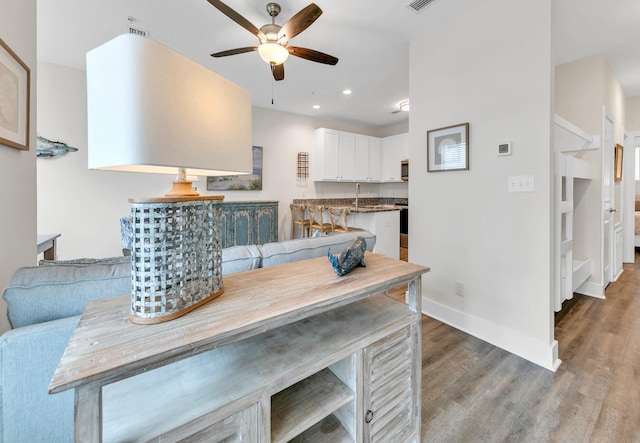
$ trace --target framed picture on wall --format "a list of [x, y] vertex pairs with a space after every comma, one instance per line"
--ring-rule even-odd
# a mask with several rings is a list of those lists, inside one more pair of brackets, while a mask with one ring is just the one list
[[614, 181], [622, 181], [623, 159], [623, 146], [617, 143], [615, 146], [614, 165], [615, 163], [614, 176]]
[[30, 69], [4, 41], [0, 38], [0, 144], [23, 150], [29, 150]]
[[227, 190], [262, 190], [263, 147], [252, 146], [252, 159], [253, 167], [252, 174], [242, 175], [216, 176], [211, 176], [207, 177], [206, 187], [208, 191]]
[[469, 123], [455, 125], [427, 131], [427, 171], [432, 172], [461, 170], [469, 170]]

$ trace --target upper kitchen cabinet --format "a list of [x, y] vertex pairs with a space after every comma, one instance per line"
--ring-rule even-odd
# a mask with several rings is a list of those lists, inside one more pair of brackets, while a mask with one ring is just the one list
[[393, 136], [382, 138], [382, 155], [381, 178], [381, 182], [401, 182], [401, 161], [408, 159], [408, 134], [404, 133]]
[[315, 157], [313, 162], [314, 168], [314, 181], [358, 181], [381, 182], [382, 165], [382, 139], [359, 134], [320, 128], [315, 131]]
[[366, 181], [379, 182], [381, 178], [381, 139], [376, 137], [371, 137], [363, 135], [356, 135], [355, 180], [360, 181]]
[[336, 181], [339, 179], [339, 154], [340, 136], [339, 131], [330, 130], [323, 128], [315, 130], [315, 159], [312, 164], [314, 165], [314, 179], [319, 181], [323, 180]]
[[339, 150], [338, 173], [338, 179], [341, 180], [351, 181], [355, 180], [356, 156], [356, 135], [351, 133], [339, 132]]

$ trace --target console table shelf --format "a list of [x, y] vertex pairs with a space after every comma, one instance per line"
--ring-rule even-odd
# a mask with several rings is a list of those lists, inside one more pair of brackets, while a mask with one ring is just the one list
[[[348, 441], [360, 441], [367, 425], [364, 421], [365, 411], [376, 407], [365, 404], [366, 398], [378, 398], [366, 390], [376, 383], [363, 372], [384, 370], [393, 373], [397, 366], [405, 368], [398, 373], [409, 380], [398, 381], [402, 389], [409, 388], [403, 408], [408, 408], [410, 434], [419, 440], [419, 404], [416, 400], [420, 384], [420, 347], [408, 357], [401, 348], [419, 343], [421, 274], [429, 269], [374, 254], [366, 254], [367, 268], [359, 268], [344, 277], [337, 277], [325, 257], [226, 276], [224, 295], [175, 321], [153, 325], [136, 325], [127, 320], [127, 296], [97, 301], [87, 307], [52, 379], [50, 392], [76, 388], [76, 441], [138, 441], [156, 438], [173, 442], [195, 434], [209, 441], [219, 441], [235, 433], [250, 441], [285, 441], [313, 434], [322, 423], [337, 421], [331, 441], [340, 441], [346, 435]], [[408, 305], [384, 296], [385, 290], [408, 282]], [[392, 365], [384, 362], [392, 355], [405, 355]], [[380, 412], [371, 423], [372, 427], [384, 421]], [[402, 344], [399, 354], [388, 347]]]
[[285, 443], [308, 429], [343, 406], [353, 401], [355, 397], [354, 392], [348, 387], [329, 369], [325, 369], [274, 395], [271, 400], [271, 443]]

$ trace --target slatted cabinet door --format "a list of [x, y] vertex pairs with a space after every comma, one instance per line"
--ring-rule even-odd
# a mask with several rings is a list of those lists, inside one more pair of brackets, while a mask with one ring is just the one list
[[179, 428], [173, 430], [166, 434], [155, 437], [152, 441], [173, 442], [206, 443], [259, 443], [258, 430], [258, 420], [259, 406], [255, 404], [223, 419], [212, 424], [208, 424], [206, 416], [195, 420]]
[[421, 354], [414, 352], [418, 341], [416, 324], [412, 324], [368, 346], [364, 351], [364, 442], [376, 443], [419, 441], [419, 426], [416, 383], [416, 359]]

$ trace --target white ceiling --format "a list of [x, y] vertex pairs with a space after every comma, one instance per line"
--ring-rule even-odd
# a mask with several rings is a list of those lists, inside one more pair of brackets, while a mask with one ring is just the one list
[[[305, 115], [341, 120], [373, 128], [379, 128], [406, 122], [409, 115], [397, 111], [399, 102], [409, 97], [409, 41], [484, 0], [436, 0], [418, 14], [408, 7], [409, 0], [314, 0], [325, 11], [317, 21], [291, 41], [292, 45], [306, 47], [330, 54], [341, 59], [335, 67], [292, 57], [285, 63], [285, 81], [273, 82], [269, 67], [255, 52], [214, 59], [209, 54], [223, 50], [256, 45], [258, 39], [203, 0], [38, 0], [38, 60], [83, 69], [86, 52], [126, 31], [129, 16], [135, 19], [134, 26], [148, 31], [151, 37], [250, 90], [254, 105]], [[557, 0], [556, 62], [561, 63], [603, 52], [622, 84], [627, 96], [640, 96], [640, 0]], [[271, 21], [264, 7], [268, 1], [226, 0], [227, 4], [258, 27]], [[278, 0], [283, 10], [275, 22], [281, 25], [312, 0]], [[341, 94], [347, 87], [354, 92], [348, 96]]]

